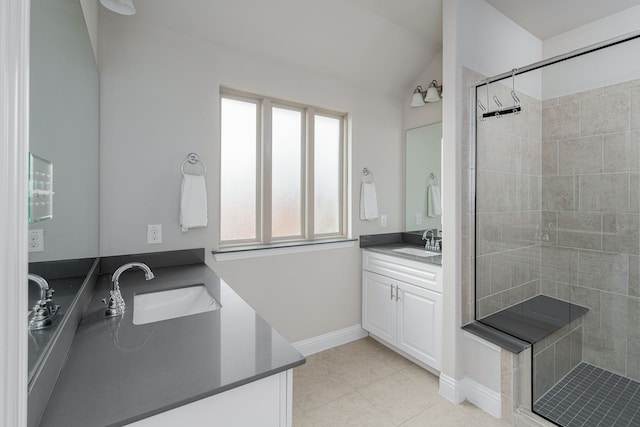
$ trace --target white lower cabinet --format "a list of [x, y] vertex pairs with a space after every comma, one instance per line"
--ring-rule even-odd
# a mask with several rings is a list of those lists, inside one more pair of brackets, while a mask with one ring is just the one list
[[363, 299], [362, 322], [363, 328], [376, 337], [434, 369], [440, 370], [441, 364], [442, 296], [441, 267], [433, 265], [385, 255], [363, 250]]
[[170, 410], [127, 425], [137, 427], [209, 426], [232, 427], [262, 426], [269, 427], [292, 427], [292, 369], [229, 390]]

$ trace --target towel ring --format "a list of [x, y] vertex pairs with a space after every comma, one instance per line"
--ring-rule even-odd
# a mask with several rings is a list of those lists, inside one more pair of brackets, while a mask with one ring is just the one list
[[199, 163], [203, 168], [203, 176], [206, 176], [207, 172], [207, 168], [204, 162], [200, 160], [198, 154], [194, 153], [189, 153], [186, 159], [182, 164], [181, 169], [182, 174], [185, 175], [184, 166], [188, 163], [192, 165], [195, 165]]
[[[375, 182], [375, 176], [373, 172], [366, 167], [364, 167], [362, 171], [362, 174], [364, 178], [370, 175], [371, 175], [372, 179], [371, 183], [372, 182]], [[364, 179], [363, 177], [363, 181], [364, 181]]]

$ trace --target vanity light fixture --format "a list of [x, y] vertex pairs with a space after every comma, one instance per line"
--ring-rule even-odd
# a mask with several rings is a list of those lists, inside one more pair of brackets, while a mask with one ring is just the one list
[[410, 104], [411, 107], [418, 107], [422, 106], [427, 103], [432, 103], [441, 101], [442, 96], [442, 85], [438, 85], [438, 83], [436, 80], [432, 80], [428, 87], [426, 91], [423, 91], [422, 87], [419, 85], [414, 91]]
[[106, 8], [116, 13], [124, 15], [132, 15], [136, 13], [136, 10], [133, 4], [133, 0], [100, 0], [100, 3]]

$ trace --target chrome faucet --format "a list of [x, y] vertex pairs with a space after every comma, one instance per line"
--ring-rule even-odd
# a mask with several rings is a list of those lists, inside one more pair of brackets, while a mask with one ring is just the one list
[[422, 240], [425, 240], [425, 249], [435, 251], [439, 250], [438, 246], [437, 245], [435, 237], [437, 237], [437, 236], [438, 231], [436, 227], [432, 229], [426, 229], [422, 236]]
[[37, 330], [49, 327], [52, 323], [52, 319], [61, 306], [53, 304], [52, 297], [54, 290], [50, 288], [47, 281], [41, 276], [34, 274], [28, 274], [28, 281], [32, 281], [38, 285], [40, 289], [40, 298], [33, 307], [34, 314], [29, 323], [29, 330]]
[[118, 268], [112, 275], [112, 287], [108, 303], [106, 298], [102, 299], [102, 300], [108, 307], [105, 313], [106, 318], [124, 314], [125, 310], [125, 303], [120, 291], [119, 282], [120, 275], [125, 271], [132, 268], [137, 267], [144, 271], [146, 280], [150, 280], [154, 278], [154, 275], [151, 270], [146, 264], [137, 262], [125, 264]]

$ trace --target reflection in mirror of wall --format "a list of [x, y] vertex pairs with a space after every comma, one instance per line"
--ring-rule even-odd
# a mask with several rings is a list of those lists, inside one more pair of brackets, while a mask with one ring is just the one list
[[[30, 65], [30, 120], [29, 151], [35, 155], [31, 160], [40, 159], [40, 167], [30, 168], [40, 173], [37, 188], [40, 193], [53, 190], [55, 204], [51, 212], [44, 212], [45, 204], [38, 203], [39, 211], [31, 210], [30, 230], [42, 244], [32, 248], [38, 250], [29, 253], [29, 272], [31, 278], [43, 278], [28, 282], [30, 319], [36, 314], [38, 301], [44, 300], [61, 307], [44, 329], [29, 331], [28, 359], [30, 403], [29, 426], [38, 421], [32, 417], [32, 400], [39, 401], [40, 391], [33, 394], [35, 378], [61, 330], [67, 327], [63, 319], [68, 315], [99, 250], [98, 234], [99, 170], [99, 79], [97, 67], [80, 0], [31, 0]], [[42, 173], [51, 175], [51, 164], [55, 170], [55, 190], [50, 182], [43, 182]], [[48, 287], [56, 293], [43, 298], [42, 287]]]
[[[441, 215], [434, 215], [434, 205], [437, 201], [429, 197], [429, 185], [438, 185], [440, 190], [442, 189], [441, 159], [442, 131], [442, 123], [437, 123], [408, 130], [406, 134], [405, 187], [405, 231], [415, 231], [436, 228], [441, 231]], [[431, 191], [431, 197], [437, 192]], [[432, 173], [436, 179], [431, 178]]]
[[53, 219], [30, 225], [30, 229], [43, 229], [44, 239], [44, 251], [29, 253], [29, 262], [35, 262], [94, 257], [98, 256], [98, 153], [98, 115], [99, 77], [82, 9], [79, 0], [31, 0], [30, 132], [29, 151], [51, 162], [55, 167], [55, 203]]

